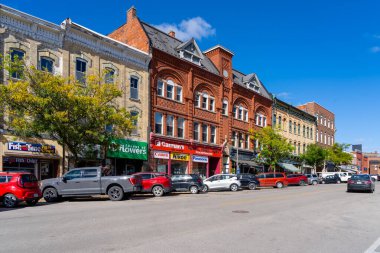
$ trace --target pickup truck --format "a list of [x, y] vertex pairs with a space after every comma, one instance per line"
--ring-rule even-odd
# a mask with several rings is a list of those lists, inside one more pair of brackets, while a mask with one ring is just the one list
[[72, 169], [62, 177], [43, 180], [41, 183], [41, 189], [43, 197], [47, 202], [52, 202], [57, 201], [63, 197], [78, 197], [107, 194], [110, 200], [115, 201], [119, 201], [123, 199], [126, 194], [142, 191], [142, 179], [140, 175], [120, 176], [102, 176], [102, 169], [99, 167], [85, 167], [83, 168], [78, 168]]

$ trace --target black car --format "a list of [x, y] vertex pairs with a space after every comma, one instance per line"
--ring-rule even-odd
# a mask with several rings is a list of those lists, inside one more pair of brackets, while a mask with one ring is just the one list
[[172, 191], [179, 192], [189, 192], [189, 191], [194, 194], [196, 194], [203, 190], [204, 186], [202, 178], [197, 174], [183, 174], [179, 175], [172, 175], [171, 179], [172, 181]]
[[362, 174], [358, 175], [352, 175], [352, 177], [348, 180], [347, 185], [347, 192], [356, 191], [365, 191], [373, 193], [375, 190], [375, 179], [370, 176], [371, 175], [365, 174]]
[[247, 188], [251, 190], [255, 190], [259, 185], [260, 187], [260, 183], [256, 176], [252, 174], [239, 174], [238, 173], [237, 178], [241, 183], [241, 187], [243, 188]]
[[324, 178], [321, 179], [321, 183], [324, 184], [336, 184], [334, 183], [340, 184], [341, 182], [341, 181], [340, 177], [336, 174], [332, 175], [329, 175]]

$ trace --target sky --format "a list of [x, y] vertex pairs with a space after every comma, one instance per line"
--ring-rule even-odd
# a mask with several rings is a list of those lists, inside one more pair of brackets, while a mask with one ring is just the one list
[[167, 31], [176, 30], [176, 36], [185, 39], [194, 37], [203, 51], [219, 43], [234, 52], [233, 67], [245, 73], [256, 73], [268, 90], [283, 100], [293, 105], [298, 105], [311, 101], [315, 101], [334, 113], [336, 118], [336, 142], [351, 144], [363, 144], [363, 151], [380, 151], [380, 106], [380, 17], [379, 13], [380, 1], [374, 0], [321, 0], [315, 1], [293, 0], [271, 0], [197, 1], [155, 1], [139, 0], [131, 1], [110, 0], [106, 1], [88, 0], [76, 1], [72, 0], [58, 1], [34, 0], [0, 0], [1, 3], [51, 22], [59, 24], [69, 16], [74, 22], [106, 35], [126, 22], [126, 10], [134, 5], [140, 19]]

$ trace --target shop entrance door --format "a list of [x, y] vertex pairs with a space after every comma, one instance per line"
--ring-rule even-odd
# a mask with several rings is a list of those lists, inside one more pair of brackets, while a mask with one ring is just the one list
[[219, 174], [220, 172], [219, 164], [220, 160], [220, 158], [210, 157], [209, 158], [209, 177], [215, 174]]

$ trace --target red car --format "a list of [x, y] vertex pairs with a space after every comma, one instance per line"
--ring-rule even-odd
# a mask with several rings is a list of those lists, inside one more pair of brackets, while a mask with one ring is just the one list
[[299, 185], [304, 186], [308, 184], [308, 180], [306, 176], [302, 174], [291, 174], [287, 175], [287, 180], [289, 185]]
[[172, 188], [172, 184], [171, 180], [169, 176], [163, 173], [145, 172], [140, 172], [142, 173], [137, 173], [134, 175], [140, 175], [142, 178], [142, 192], [145, 193], [151, 193], [156, 197], [160, 197], [164, 195], [164, 193], [168, 193], [171, 192]]
[[42, 196], [36, 177], [32, 174], [24, 172], [15, 173], [7, 172], [0, 172], [0, 199], [4, 207], [12, 208], [16, 206], [19, 202], [25, 201], [27, 205], [32, 206], [36, 205], [39, 200]]

